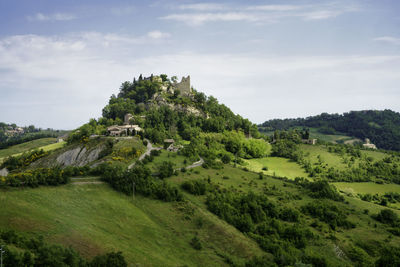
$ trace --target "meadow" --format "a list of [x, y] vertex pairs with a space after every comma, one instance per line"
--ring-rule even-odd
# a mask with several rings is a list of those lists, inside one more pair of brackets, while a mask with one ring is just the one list
[[[256, 172], [263, 172], [263, 173], [271, 176], [286, 177], [291, 179], [295, 179], [296, 177], [300, 177], [307, 178], [308, 175], [301, 166], [294, 162], [289, 159], [278, 157], [266, 157], [264, 158], [256, 159], [244, 160], [246, 164], [244, 165], [250, 170]], [[264, 171], [263, 168], [268, 168]]]
[[[0, 229], [14, 229], [29, 235], [42, 235], [47, 241], [73, 247], [85, 257], [90, 258], [101, 253], [113, 251], [121, 251], [130, 264], [139, 264], [143, 266], [182, 266], [186, 264], [192, 266], [222, 266], [226, 265], [224, 257], [237, 258], [246, 258], [262, 253], [255, 242], [246, 237], [234, 228], [219, 220], [212, 214], [205, 210], [201, 210], [189, 203], [167, 203], [138, 196], [126, 196], [114, 191], [106, 184], [70, 184], [65, 186], [53, 187], [41, 187], [34, 189], [9, 189], [1, 191], [0, 198], [2, 209], [0, 216]], [[194, 236], [198, 236], [204, 246], [200, 252], [191, 247], [190, 242]]]

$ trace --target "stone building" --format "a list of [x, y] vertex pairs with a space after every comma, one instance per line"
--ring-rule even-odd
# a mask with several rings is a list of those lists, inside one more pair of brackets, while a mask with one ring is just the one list
[[190, 79], [190, 75], [189, 74], [186, 78], [184, 77], [183, 76], [180, 83], [174, 83], [173, 85], [176, 89], [177, 90], [183, 95], [190, 95], [191, 93]]
[[107, 128], [108, 135], [113, 136], [130, 136], [135, 135], [139, 132], [143, 131], [143, 129], [138, 125], [134, 125], [130, 123], [134, 120], [132, 114], [129, 113], [124, 116], [124, 125], [120, 126], [121, 125], [114, 125]]
[[133, 119], [133, 115], [129, 113], [127, 113], [124, 117], [124, 125], [130, 125]]
[[364, 148], [373, 149], [377, 149], [376, 145], [371, 143], [369, 138], [367, 138], [366, 137], [365, 142], [363, 145]]
[[302, 142], [305, 144], [315, 145], [317, 143], [317, 139], [302, 139]]

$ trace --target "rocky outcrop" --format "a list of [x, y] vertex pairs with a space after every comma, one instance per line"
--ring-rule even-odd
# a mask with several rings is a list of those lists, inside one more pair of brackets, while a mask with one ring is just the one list
[[85, 147], [80, 146], [73, 149], [65, 151], [56, 158], [56, 162], [61, 166], [83, 166], [88, 164], [98, 159], [101, 152], [104, 148], [103, 146], [97, 147], [94, 148], [89, 150]]

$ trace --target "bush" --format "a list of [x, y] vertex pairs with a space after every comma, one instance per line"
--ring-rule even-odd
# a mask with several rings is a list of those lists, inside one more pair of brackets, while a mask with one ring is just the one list
[[321, 181], [323, 180], [313, 182], [309, 182], [306, 180], [302, 181], [304, 182], [300, 182], [301, 185], [310, 191], [309, 195], [314, 198], [322, 198], [331, 199], [337, 201], [344, 201], [344, 197], [340, 195], [336, 188], [332, 186], [326, 181]]
[[64, 171], [58, 168], [37, 168], [39, 169], [29, 170], [24, 172], [16, 173], [11, 173], [6, 177], [5, 184], [15, 187], [26, 186], [32, 187], [36, 187], [40, 185], [50, 185], [54, 186], [56, 185], [65, 184], [69, 182], [69, 178], [68, 173], [64, 173]]
[[90, 264], [91, 267], [106, 267], [110, 266], [117, 267], [126, 267], [127, 263], [124, 258], [122, 254], [122, 252], [112, 252], [104, 255], [96, 256], [92, 261]]
[[159, 175], [158, 176], [162, 179], [167, 178], [173, 175], [174, 173], [174, 164], [171, 162], [167, 161], [163, 161], [159, 167], [158, 166], [158, 171]]
[[202, 249], [202, 245], [198, 237], [196, 236], [195, 236], [192, 238], [190, 243], [193, 248], [197, 250], [201, 250]]
[[322, 202], [314, 202], [306, 205], [301, 208], [302, 212], [304, 213], [320, 219], [322, 221], [328, 224], [332, 229], [336, 229], [336, 227], [342, 227], [347, 229], [356, 227], [354, 224], [347, 220], [347, 217], [345, 213], [337, 207], [337, 206]]
[[181, 187], [188, 192], [194, 195], [203, 195], [206, 193], [208, 185], [204, 180], [189, 180], [191, 181], [186, 181], [183, 183], [182, 183]]
[[382, 223], [387, 224], [394, 226], [400, 225], [399, 224], [399, 219], [397, 214], [393, 211], [389, 209], [383, 209], [385, 210], [381, 210], [378, 214], [374, 216], [374, 218]]
[[150, 170], [144, 166], [137, 165], [133, 168], [128, 170], [121, 167], [112, 167], [108, 166], [104, 171], [102, 175], [102, 179], [107, 182], [116, 190], [124, 193], [130, 196], [133, 192], [133, 183], [135, 186], [135, 192], [142, 194], [142, 195], [169, 202], [174, 201], [183, 201], [183, 196], [176, 187], [171, 186], [164, 181], [158, 180], [152, 177]]
[[396, 267], [400, 266], [400, 249], [394, 247], [388, 246], [383, 249], [380, 254], [380, 258], [375, 262], [375, 266], [380, 267]]
[[221, 157], [221, 161], [225, 164], [226, 164], [230, 163], [232, 159], [231, 158], [229, 155], [230, 154], [225, 154]]
[[12, 230], [0, 232], [0, 239], [3, 243], [5, 252], [3, 255], [3, 264], [6, 266], [67, 266], [86, 267], [90, 266], [97, 267], [116, 266], [123, 267], [128, 266], [121, 252], [115, 253], [108, 253], [104, 255], [100, 255], [95, 257], [92, 262], [88, 262], [83, 258], [74, 250], [71, 248], [65, 248], [59, 245], [48, 244], [44, 242], [43, 237], [30, 237], [24, 236]]

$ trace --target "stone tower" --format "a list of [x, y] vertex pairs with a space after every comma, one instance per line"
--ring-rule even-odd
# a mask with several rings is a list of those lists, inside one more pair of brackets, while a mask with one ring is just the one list
[[129, 113], [127, 113], [124, 117], [124, 125], [130, 125], [131, 123], [132, 118], [133, 120], [133, 115]]
[[189, 75], [185, 78], [186, 77], [182, 77], [182, 79], [180, 83], [176, 83], [174, 86], [176, 87], [176, 90], [181, 91], [179, 92], [183, 95], [189, 95], [191, 93], [190, 80], [190, 75]]

